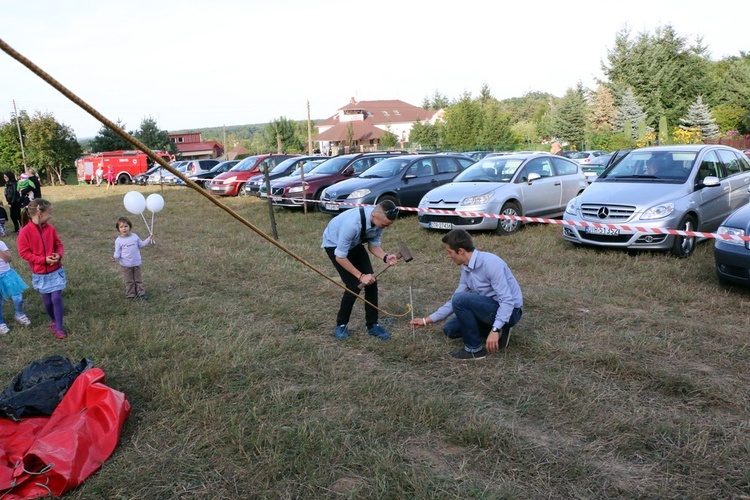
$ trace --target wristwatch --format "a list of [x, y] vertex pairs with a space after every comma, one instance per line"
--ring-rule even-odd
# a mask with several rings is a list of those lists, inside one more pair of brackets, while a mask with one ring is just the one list
[[499, 333], [501, 331], [496, 327], [492, 327], [491, 332]]

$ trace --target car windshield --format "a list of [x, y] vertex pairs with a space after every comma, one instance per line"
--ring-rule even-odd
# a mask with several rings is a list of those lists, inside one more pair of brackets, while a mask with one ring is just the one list
[[330, 174], [337, 173], [346, 165], [352, 160], [352, 156], [340, 156], [331, 158], [325, 161], [312, 171], [311, 170], [311, 174]]
[[305, 175], [310, 172], [326, 160], [317, 160], [313, 161], [310, 161], [305, 164], [303, 168], [297, 168], [289, 177], [299, 177], [304, 170]]
[[227, 167], [231, 168], [233, 164], [233, 162], [222, 162], [218, 164], [211, 168], [210, 172], [214, 173], [217, 172], [222, 172], [227, 170]]
[[[281, 173], [285, 171], [292, 165], [296, 162], [300, 161], [300, 158], [296, 157], [292, 157], [285, 160], [280, 163], [269, 172], [272, 173]], [[262, 168], [261, 170], [263, 173], [264, 171]]]
[[662, 151], [637, 150], [630, 153], [605, 173], [604, 177], [611, 180], [628, 179], [638, 180], [643, 179], [661, 180], [671, 182], [684, 182], [690, 174], [697, 156], [697, 152], [685, 151]]
[[570, 158], [573, 159], [581, 159], [588, 158], [590, 153], [586, 152], [580, 152], [575, 154]]
[[487, 157], [472, 165], [455, 177], [454, 182], [509, 182], [525, 159], [519, 158], [511, 158], [504, 156], [498, 156], [494, 157]]
[[252, 170], [258, 160], [258, 156], [252, 156], [244, 159], [232, 168], [229, 170], [235, 172]]
[[389, 178], [397, 175], [406, 167], [411, 163], [411, 159], [397, 158], [390, 158], [381, 161], [368, 169], [359, 178]]

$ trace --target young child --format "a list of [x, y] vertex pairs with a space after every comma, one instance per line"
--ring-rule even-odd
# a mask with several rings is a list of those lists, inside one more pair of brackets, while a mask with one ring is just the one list
[[120, 260], [122, 276], [125, 283], [125, 290], [126, 298], [131, 300], [137, 297], [145, 300], [147, 298], [142, 280], [142, 275], [140, 266], [142, 261], [140, 252], [140, 248], [143, 248], [153, 241], [153, 234], [150, 234], [145, 240], [141, 240], [136, 234], [131, 232], [132, 224], [130, 220], [126, 217], [121, 217], [117, 219], [115, 227], [119, 233], [114, 245], [114, 254], [111, 261]]
[[24, 326], [29, 326], [31, 323], [28, 317], [24, 314], [24, 302], [22, 293], [29, 287], [14, 269], [9, 266], [12, 259], [10, 251], [4, 241], [0, 241], [0, 335], [6, 335], [10, 330], [3, 318], [2, 307], [4, 301], [10, 299], [14, 302], [15, 318], [16, 322]]
[[28, 201], [29, 201], [34, 199], [34, 189], [35, 187], [33, 183], [28, 177], [27, 173], [22, 173], [18, 182], [17, 183], [17, 191], [21, 194], [22, 198], [26, 198], [26, 200], [23, 200], [22, 205], [26, 205]]
[[0, 236], [5, 237], [7, 236], [7, 231], [6, 233], [5, 225], [7, 221], [7, 213], [3, 206], [3, 203], [1, 199], [0, 201]]
[[53, 207], [50, 202], [42, 198], [37, 198], [24, 207], [21, 213], [21, 229], [18, 234], [17, 243], [19, 255], [28, 262], [32, 273], [32, 285], [41, 295], [45, 308], [50, 319], [50, 330], [59, 340], [67, 337], [63, 322], [63, 307], [62, 292], [66, 287], [67, 282], [65, 273], [61, 263], [64, 252], [63, 245], [55, 229], [49, 222]]

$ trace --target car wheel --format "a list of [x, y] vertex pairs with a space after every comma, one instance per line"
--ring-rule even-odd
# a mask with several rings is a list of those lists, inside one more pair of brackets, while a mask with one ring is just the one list
[[[675, 236], [671, 252], [673, 255], [679, 258], [685, 258], [690, 256], [695, 249], [697, 242], [697, 237], [691, 237]], [[682, 220], [679, 225], [678, 229], [684, 231], [691, 231], [695, 230], [696, 222], [693, 216], [687, 215]]]
[[[498, 225], [496, 231], [497, 234], [504, 235], [510, 235], [515, 233], [521, 228], [521, 222], [516, 220], [506, 219], [498, 219]], [[508, 201], [504, 204], [500, 212], [500, 215], [513, 216], [521, 216], [520, 209], [516, 203]]]
[[238, 193], [237, 193], [239, 197], [247, 197], [247, 192], [246, 194], [245, 188], [246, 184], [244, 183], [243, 183], [239, 185], [238, 189]]
[[383, 196], [377, 200], [376, 204], [378, 204], [384, 201], [389, 201], [393, 202], [396, 207], [400, 206], [399, 204], [399, 200], [394, 197], [389, 195], [384, 195], [386, 196]]
[[116, 184], [121, 185], [130, 184], [131, 180], [127, 175], [123, 174], [121, 174], [116, 180]]

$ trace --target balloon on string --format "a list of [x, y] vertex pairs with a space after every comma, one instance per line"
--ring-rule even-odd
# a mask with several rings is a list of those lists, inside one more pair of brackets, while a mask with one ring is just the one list
[[146, 207], [146, 200], [142, 193], [135, 191], [129, 191], [124, 197], [124, 205], [127, 211], [133, 214], [142, 214]]
[[158, 212], [162, 210], [164, 206], [164, 200], [162, 196], [155, 193], [148, 196], [145, 201], [146, 206], [150, 212]]

